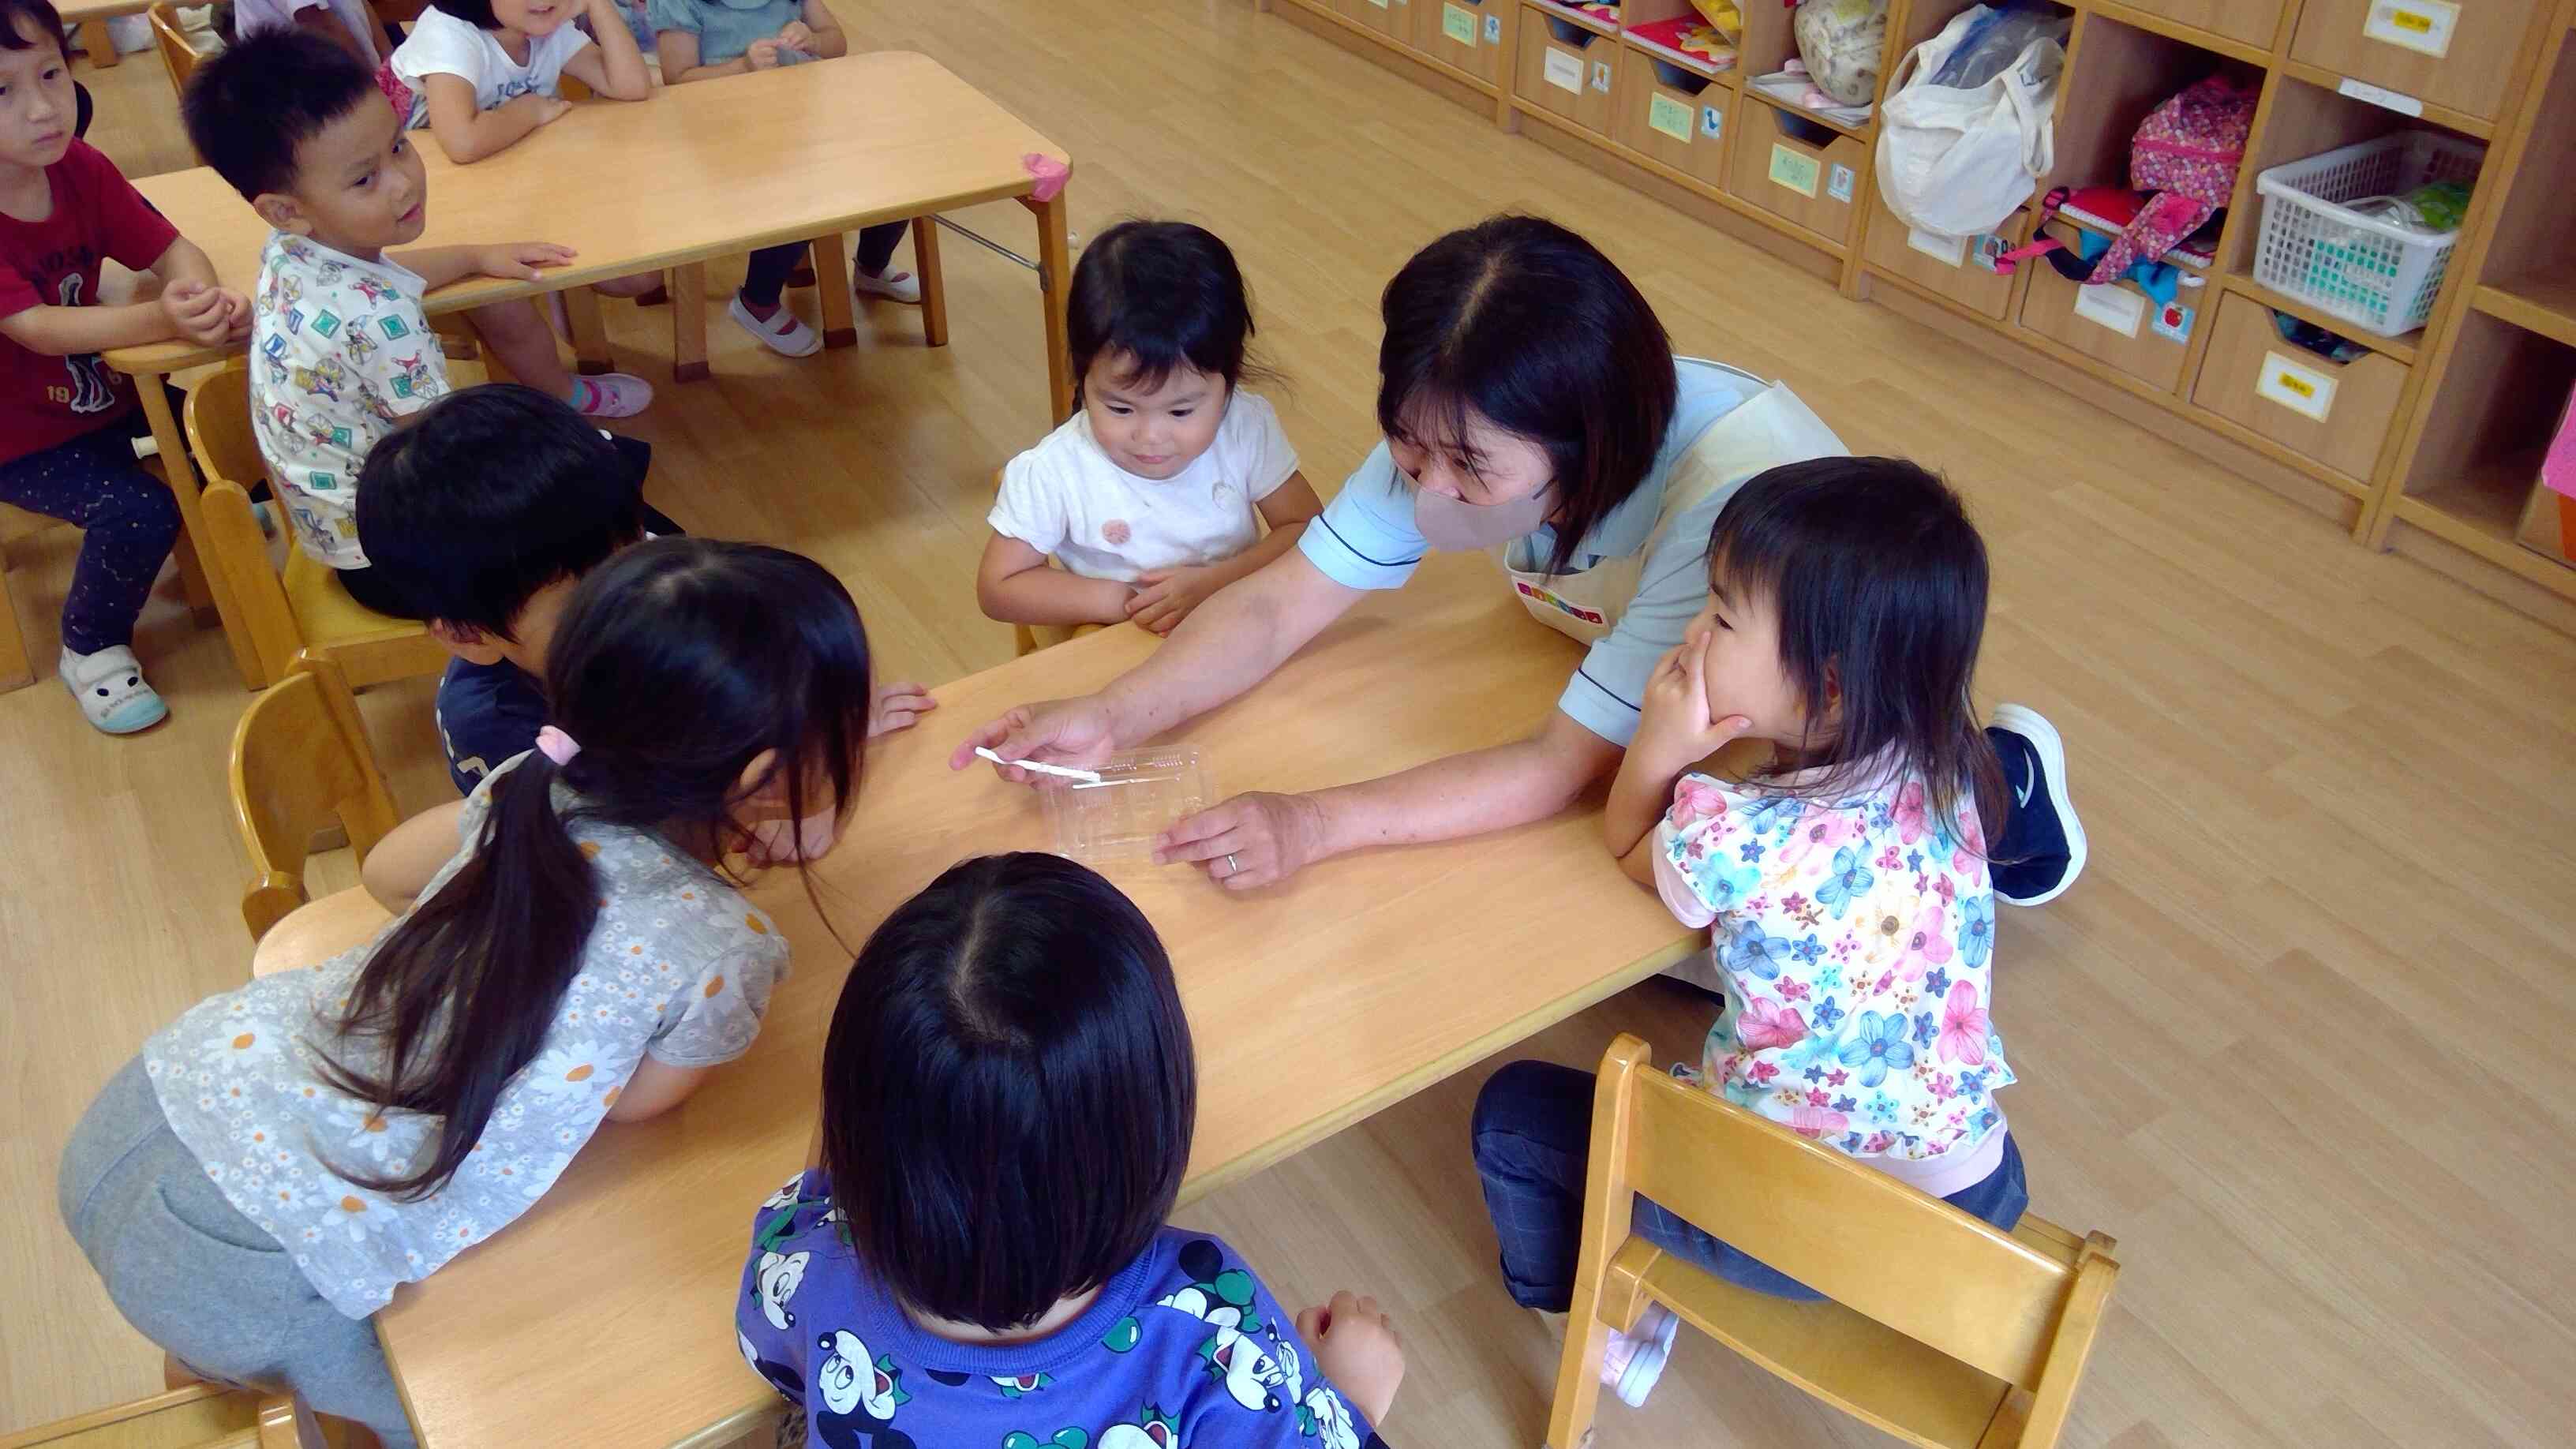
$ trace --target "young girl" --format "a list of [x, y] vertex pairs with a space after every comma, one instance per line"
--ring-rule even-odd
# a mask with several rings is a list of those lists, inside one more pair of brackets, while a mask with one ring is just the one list
[[1210, 595], [1288, 551], [1321, 507], [1268, 401], [1241, 390], [1253, 326], [1246, 287], [1230, 249], [1207, 230], [1186, 223], [1130, 221], [1107, 229], [1087, 247], [1073, 273], [1067, 338], [1077, 385], [1078, 413], [1006, 467], [977, 581], [979, 603], [991, 619], [1022, 624], [1108, 624], [1130, 619], [1165, 635]]
[[534, 750], [493, 771], [470, 799], [405, 823], [366, 862], [367, 887], [401, 916], [369, 946], [205, 1000], [149, 1041], [91, 1105], [63, 1154], [57, 1193], [65, 1220], [125, 1317], [195, 1375], [291, 1387], [318, 1412], [359, 1420], [396, 1449], [414, 1442], [369, 1319], [395, 1292], [508, 1225], [546, 1191], [603, 1121], [647, 1119], [684, 1101], [709, 1069], [743, 1054], [787, 965], [787, 944], [719, 863], [776, 822], [845, 814], [856, 793], [870, 706], [868, 646], [850, 595], [817, 563], [771, 548], [679, 538], [634, 545], [591, 572], [565, 608], [546, 664], [553, 719]]
[[[2003, 804], [1999, 764], [1969, 704], [1988, 591], [1985, 548], [1954, 493], [1927, 471], [1902, 460], [1834, 457], [1775, 468], [1752, 479], [1723, 507], [1710, 540], [1711, 600], [1657, 670], [1603, 819], [1609, 848], [1688, 925], [1711, 927], [1729, 998], [1704, 1047], [1700, 1080], [1707, 1088], [2006, 1229], [2028, 1204], [2022, 1162], [1993, 1094], [2015, 1079], [1989, 1020], [1994, 911], [1985, 849]], [[1474, 1148], [1510, 1291], [1524, 1307], [1566, 1309], [1577, 1259], [1593, 1078], [1549, 1063], [1515, 1062], [1489, 1080], [1474, 1110]], [[1737, 1284], [1782, 1297], [1815, 1298], [1814, 1292], [1640, 1198], [1634, 1230]], [[1603, 1378], [1631, 1406], [1642, 1402], [1666, 1360], [1678, 1321], [1657, 1307], [1605, 1355]], [[1739, 787], [1690, 770], [1738, 735], [1771, 740], [1782, 763]]]
[[[847, 38], [825, 0], [648, 0], [646, 14], [658, 37], [656, 48], [665, 85], [779, 68], [848, 54]], [[745, 283], [727, 310], [734, 321], [771, 350], [792, 357], [808, 356], [822, 347], [822, 337], [782, 305], [782, 289], [807, 252], [808, 244], [798, 241], [751, 252]], [[920, 283], [908, 273], [890, 271], [892, 258], [910, 223], [895, 221], [861, 229], [854, 257], [854, 291], [912, 305], [921, 301]]]
[[[143, 730], [167, 717], [166, 705], [144, 678], [131, 646], [134, 625], [181, 530], [180, 514], [168, 488], [138, 466], [131, 441], [144, 432], [132, 382], [99, 360], [103, 350], [185, 337], [198, 345], [238, 344], [250, 327], [250, 305], [242, 293], [218, 285], [213, 264], [131, 187], [112, 162], [77, 137], [78, 111], [60, 17], [48, 0], [0, 0], [0, 502], [78, 524], [86, 534], [62, 612], [58, 675], [94, 728], [114, 736]], [[159, 299], [121, 306], [96, 306], [103, 258], [155, 272], [165, 284]]]
[[867, 942], [847, 978], [824, 1049], [822, 1112], [807, 1169], [759, 1206], [736, 1309], [741, 1351], [754, 1369], [808, 1415], [804, 1442], [818, 1446], [1148, 1449], [1181, 1444], [1361, 1449], [1389, 1407], [1404, 1369], [1400, 1343], [1374, 1301], [1345, 1292], [1291, 1321], [1228, 1245], [1166, 1224], [1187, 1169], [1196, 1103], [1191, 1037], [1163, 946], [1138, 908], [1098, 874], [1054, 855], [1015, 854], [960, 863], [895, 912]]

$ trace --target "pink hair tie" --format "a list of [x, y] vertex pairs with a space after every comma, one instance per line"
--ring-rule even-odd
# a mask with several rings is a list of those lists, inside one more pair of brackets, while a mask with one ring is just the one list
[[582, 748], [572, 737], [556, 727], [549, 725], [541, 728], [536, 737], [536, 749], [559, 768], [568, 765]]

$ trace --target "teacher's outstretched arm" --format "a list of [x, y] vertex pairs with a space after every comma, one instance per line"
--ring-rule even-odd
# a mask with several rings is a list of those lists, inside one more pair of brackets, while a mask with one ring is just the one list
[[1193, 862], [1230, 890], [1247, 890], [1274, 883], [1328, 857], [1363, 847], [1436, 841], [1502, 829], [1551, 816], [1573, 802], [1589, 784], [1615, 770], [1624, 751], [1560, 711], [1554, 711], [1529, 739], [1435, 760], [1390, 776], [1306, 794], [1253, 793], [1234, 797], [1173, 827], [1157, 852], [1158, 862]]
[[[1354, 604], [1362, 594], [1325, 576], [1301, 551], [1292, 549], [1251, 575], [1219, 591], [1184, 620], [1149, 659], [1091, 696], [1019, 706], [972, 732], [951, 755], [952, 770], [973, 765], [978, 745], [1008, 757], [1079, 767], [1095, 763], [1116, 750], [1137, 745], [1237, 696], [1264, 678]], [[1033, 781], [1029, 772], [1004, 767], [1002, 775], [1023, 784]]]

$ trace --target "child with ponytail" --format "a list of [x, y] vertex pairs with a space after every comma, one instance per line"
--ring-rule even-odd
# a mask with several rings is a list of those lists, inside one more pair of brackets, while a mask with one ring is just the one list
[[[367, 887], [401, 916], [369, 946], [205, 1000], [148, 1041], [93, 1102], [64, 1152], [57, 1192], [65, 1220], [125, 1317], [194, 1374], [294, 1390], [317, 1412], [361, 1421], [393, 1449], [415, 1442], [369, 1320], [394, 1292], [507, 1226], [546, 1192], [602, 1121], [647, 1118], [681, 1103], [709, 1070], [747, 1051], [787, 963], [787, 945], [724, 864], [728, 855], [807, 857], [825, 851], [855, 797], [870, 714], [869, 650], [852, 598], [819, 564], [772, 548], [678, 537], [627, 548], [584, 578], [560, 619], [545, 665], [553, 716], [534, 750], [494, 769], [469, 799], [405, 823], [366, 862]], [[802, 820], [804, 847], [752, 848]]]

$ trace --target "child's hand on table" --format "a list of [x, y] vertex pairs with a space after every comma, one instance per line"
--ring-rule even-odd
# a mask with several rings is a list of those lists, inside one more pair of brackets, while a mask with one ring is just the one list
[[1153, 633], [1165, 635], [1229, 581], [1215, 569], [1206, 567], [1187, 567], [1146, 572], [1137, 579], [1137, 590], [1126, 603], [1127, 617]]
[[[241, 301], [239, 294], [199, 281], [180, 281], [163, 290], [159, 301], [166, 318], [181, 337], [200, 345], [213, 346], [237, 339], [234, 304]], [[243, 302], [238, 318], [242, 331], [247, 332], [247, 304]]]
[[781, 40], [773, 38], [751, 42], [744, 55], [749, 68], [755, 72], [775, 68], [780, 64]]
[[1401, 1340], [1375, 1299], [1345, 1291], [1337, 1292], [1327, 1305], [1308, 1308], [1297, 1316], [1297, 1329], [1310, 1347], [1325, 1376], [1375, 1427], [1391, 1406], [1405, 1369]]
[[473, 274], [512, 280], [541, 280], [540, 268], [566, 266], [578, 255], [574, 248], [543, 242], [518, 242], [482, 246], [473, 249]]
[[922, 715], [939, 706], [926, 687], [906, 680], [878, 685], [873, 696], [868, 734], [872, 738], [909, 728]]
[[537, 125], [541, 127], [563, 117], [573, 108], [573, 103], [558, 96], [533, 95], [538, 118]]
[[800, 20], [789, 22], [774, 39], [775, 45], [781, 50], [809, 51], [813, 48], [814, 32]]
[[1668, 778], [1712, 754], [1751, 727], [1751, 720], [1739, 715], [1712, 718], [1704, 677], [1705, 647], [1686, 642], [1663, 655], [1646, 687], [1640, 726], [1629, 752]]

